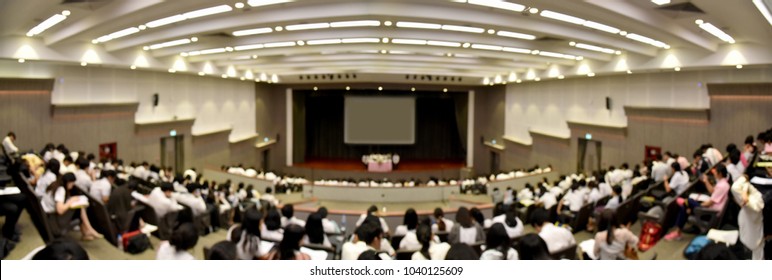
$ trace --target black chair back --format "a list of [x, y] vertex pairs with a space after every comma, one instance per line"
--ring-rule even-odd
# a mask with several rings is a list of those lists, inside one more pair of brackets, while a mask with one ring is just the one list
[[411, 260], [414, 253], [418, 251], [416, 250], [397, 250], [396, 253], [396, 259], [399, 260]]
[[400, 236], [391, 236], [391, 242], [392, 248], [397, 249], [399, 249], [399, 244], [400, 246], [401, 240], [406, 236], [402, 235], [398, 235]]

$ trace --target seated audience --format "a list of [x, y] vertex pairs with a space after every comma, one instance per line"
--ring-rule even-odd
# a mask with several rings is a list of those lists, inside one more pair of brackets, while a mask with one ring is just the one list
[[207, 256], [205, 256], [205, 260], [238, 260], [237, 251], [237, 246], [233, 242], [227, 241], [220, 241], [212, 246], [209, 251]]
[[710, 199], [703, 202], [699, 202], [690, 198], [684, 201], [680, 206], [680, 210], [676, 222], [676, 229], [665, 236], [665, 239], [669, 241], [676, 240], [681, 238], [681, 232], [687, 221], [689, 214], [693, 213], [693, 209], [697, 207], [703, 207], [718, 212], [722, 212], [728, 199], [728, 195], [730, 188], [727, 178], [727, 170], [725, 166], [721, 164], [717, 164], [711, 171], [716, 179], [716, 185], [711, 184], [707, 176], [702, 175], [702, 180], [710, 194]]
[[406, 250], [414, 250], [420, 248], [421, 246], [417, 239], [415, 231], [418, 224], [418, 217], [417, 212], [412, 208], [408, 208], [404, 214], [403, 223], [405, 224], [396, 227], [394, 234], [394, 236], [403, 236], [398, 248]]
[[236, 244], [236, 254], [239, 260], [253, 260], [266, 255], [269, 248], [265, 248], [264, 253], [261, 249], [261, 235], [260, 226], [263, 214], [254, 207], [250, 207], [245, 211], [241, 225], [233, 225], [226, 236], [226, 240]]
[[279, 203], [278, 199], [272, 194], [272, 190], [273, 191], [271, 187], [267, 187], [264, 194], [260, 196], [259, 197], [260, 200], [264, 200], [269, 202], [272, 206], [276, 207]]
[[50, 184], [54, 183], [60, 176], [60, 165], [59, 161], [54, 160], [46, 162], [45, 171], [43, 175], [37, 180], [35, 189], [35, 193], [38, 197], [42, 197], [45, 195], [46, 191]]
[[101, 178], [91, 184], [90, 193], [95, 199], [101, 199], [106, 205], [109, 201], [111, 192], [117, 178], [116, 172], [111, 170], [103, 170], [101, 173]]
[[320, 216], [322, 219], [322, 223], [324, 228], [324, 232], [327, 234], [338, 234], [342, 232], [342, 230], [335, 221], [327, 218], [328, 214], [328, 211], [326, 207], [320, 207], [317, 211], [317, 212]]
[[[383, 231], [377, 220], [371, 218], [363, 222], [356, 230], [354, 240], [344, 243], [342, 247], [341, 258], [343, 260], [356, 260], [362, 252], [369, 250], [380, 251], [383, 237]], [[379, 253], [380, 258], [386, 260], [391, 259], [386, 253]]]
[[531, 233], [524, 236], [519, 240], [517, 248], [518, 253], [520, 260], [552, 260], [547, 244], [538, 234]]
[[285, 230], [281, 242], [273, 247], [265, 257], [268, 260], [310, 260], [310, 256], [304, 253], [300, 252], [300, 246], [305, 232], [304, 228], [294, 224], [290, 224]]
[[356, 224], [357, 227], [361, 225], [365, 220], [368, 216], [373, 216], [378, 218], [380, 222], [382, 229], [385, 234], [389, 234], [389, 226], [386, 221], [382, 217], [378, 217], [378, 209], [376, 205], [371, 205], [367, 210], [366, 214], [362, 214], [357, 221]]
[[485, 218], [483, 213], [476, 207], [471, 207], [473, 208], [469, 209], [469, 213], [473, 220], [478, 224], [484, 228], [489, 228], [492, 224], [491, 220]]
[[[90, 162], [84, 158], [78, 158], [76, 166], [77, 167], [74, 173], [76, 177], [76, 186], [80, 188], [83, 192], [90, 192], [91, 185], [93, 184], [92, 180], [92, 176], [88, 172], [89, 164]], [[100, 198], [102, 197], [97, 197]]]
[[160, 245], [157, 251], [156, 260], [195, 260], [194, 256], [188, 251], [193, 248], [197, 244], [199, 236], [197, 231], [192, 223], [183, 223], [173, 230], [171, 237], [168, 241], [161, 241]]
[[622, 190], [621, 186], [617, 185], [616, 185], [612, 187], [612, 196], [607, 202], [604, 208], [605, 209], [615, 209], [624, 201], [622, 197]]
[[639, 240], [637, 236], [631, 232], [628, 228], [621, 226], [617, 218], [614, 210], [608, 209], [601, 214], [600, 223], [601, 228], [605, 228], [607, 230], [598, 232], [595, 236], [594, 255], [596, 256], [601, 260], [610, 260], [625, 259], [625, 250], [635, 250]]
[[677, 196], [684, 192], [689, 184], [689, 175], [685, 171], [681, 170], [681, 165], [676, 162], [672, 162], [671, 167], [672, 177], [665, 176], [664, 180], [664, 186], [667, 193], [673, 193]]
[[87, 253], [77, 242], [67, 239], [57, 239], [48, 244], [41, 250], [34, 254], [31, 260], [89, 260], [89, 257]]
[[76, 176], [71, 173], [67, 173], [60, 179], [48, 186], [41, 201], [41, 206], [46, 213], [49, 223], [55, 236], [60, 236], [69, 230], [70, 222], [77, 212], [79, 214], [82, 239], [88, 241], [104, 237], [91, 226], [85, 207], [81, 207], [77, 205], [81, 203], [80, 196], [72, 196], [71, 194], [75, 186]]
[[378, 252], [377, 252], [373, 250], [367, 250], [363, 252], [358, 256], [357, 260], [383, 260]]
[[517, 217], [517, 211], [514, 205], [511, 205], [508, 207], [501, 205], [502, 208], [507, 207], [503, 214], [496, 216], [491, 220], [493, 224], [500, 223], [504, 226], [508, 235], [510, 239], [521, 236], [523, 234], [524, 228], [523, 222]]
[[494, 223], [488, 231], [486, 238], [486, 249], [482, 254], [480, 258], [482, 260], [518, 260], [518, 254], [516, 250], [511, 247], [511, 240], [503, 224], [501, 223]]
[[483, 241], [485, 237], [483, 233], [483, 229], [481, 225], [474, 221], [470, 214], [469, 210], [465, 207], [460, 207], [457, 212], [456, 217], [456, 222], [450, 232], [448, 237], [451, 244], [460, 243], [473, 244], [479, 241]]
[[173, 196], [174, 190], [174, 186], [170, 183], [161, 183], [160, 187], [154, 187], [150, 194], [144, 196], [135, 191], [131, 195], [136, 199], [146, 203], [153, 208], [156, 214], [161, 219], [169, 213], [176, 212], [183, 209], [183, 207], [177, 203]]
[[313, 213], [308, 216], [308, 219], [305, 224], [305, 230], [306, 234], [303, 239], [303, 244], [313, 244], [320, 245], [328, 247], [332, 247], [331, 243], [324, 231], [321, 215], [317, 213]]
[[472, 247], [467, 244], [463, 243], [457, 243], [450, 246], [446, 255], [445, 260], [479, 260], [479, 255]]
[[546, 243], [550, 253], [556, 253], [576, 244], [573, 234], [567, 229], [562, 227], [558, 227], [549, 222], [549, 217], [547, 212], [542, 209], [535, 209], [532, 215], [531, 222], [533, 227], [539, 235]]
[[436, 242], [433, 234], [428, 220], [422, 223], [416, 228], [415, 233], [419, 243], [421, 244], [420, 251], [414, 253], [411, 257], [412, 260], [441, 260], [445, 259], [447, 253], [450, 248], [450, 244], [443, 242]]
[[433, 210], [434, 211], [433, 215], [435, 220], [431, 227], [432, 231], [432, 232], [436, 233], [437, 232], [447, 232], [453, 227], [454, 223], [453, 221], [444, 217], [444, 213], [442, 209], [438, 207]]
[[281, 216], [281, 221], [282, 227], [286, 227], [291, 224], [295, 224], [301, 227], [305, 227], [306, 222], [302, 220], [295, 217], [294, 214], [294, 206], [291, 204], [286, 204], [282, 207], [281, 211], [282, 217]]
[[276, 208], [270, 208], [268, 211], [261, 228], [261, 237], [266, 240], [276, 242], [281, 241], [284, 235], [284, 231], [281, 225], [281, 216]]

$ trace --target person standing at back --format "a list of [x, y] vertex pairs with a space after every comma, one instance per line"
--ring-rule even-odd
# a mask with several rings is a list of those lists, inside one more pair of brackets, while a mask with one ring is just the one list
[[19, 150], [17, 146], [15, 145], [14, 141], [16, 141], [16, 136], [14, 132], [9, 132], [2, 142], [2, 146], [5, 152], [8, 156], [12, 158], [16, 158], [18, 156]]

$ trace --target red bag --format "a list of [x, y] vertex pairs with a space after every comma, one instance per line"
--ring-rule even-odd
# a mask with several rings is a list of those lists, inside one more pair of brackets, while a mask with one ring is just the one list
[[640, 251], [644, 252], [654, 246], [660, 239], [662, 235], [662, 226], [655, 222], [651, 221], [648, 221], [643, 224], [640, 236], [638, 247]]

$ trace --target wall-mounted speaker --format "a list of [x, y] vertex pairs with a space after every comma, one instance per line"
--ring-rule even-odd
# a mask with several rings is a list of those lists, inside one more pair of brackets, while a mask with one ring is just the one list
[[153, 96], [153, 107], [154, 107], [158, 106], [159, 100], [159, 94], [157, 93], [156, 92]]
[[611, 101], [610, 97], [606, 97], [606, 109], [609, 110], [611, 109]]

